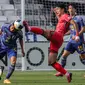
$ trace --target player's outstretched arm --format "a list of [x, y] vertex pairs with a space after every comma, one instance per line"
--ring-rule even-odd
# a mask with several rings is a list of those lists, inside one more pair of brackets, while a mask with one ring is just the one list
[[0, 36], [2, 34], [2, 30], [0, 28]]
[[23, 39], [19, 39], [19, 41], [21, 48], [22, 55], [24, 58], [25, 54], [23, 44]]
[[83, 27], [82, 27], [79, 33], [79, 36], [85, 32], [85, 26]]
[[79, 35], [83, 34], [85, 31], [85, 25], [83, 20], [80, 16], [79, 21], [79, 23], [81, 27], [81, 30], [79, 31]]
[[70, 35], [70, 30], [69, 30], [65, 33], [64, 37], [66, 35]]
[[74, 27], [76, 31], [76, 35], [74, 39], [77, 41], [79, 41], [79, 34], [78, 27], [77, 23], [73, 20], [70, 20], [70, 25], [71, 23]]

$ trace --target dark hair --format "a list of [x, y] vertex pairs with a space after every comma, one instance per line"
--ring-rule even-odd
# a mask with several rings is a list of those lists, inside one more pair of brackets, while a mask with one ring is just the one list
[[56, 7], [60, 7], [61, 9], [65, 9], [65, 4], [63, 3], [59, 3], [59, 5], [58, 3]]
[[58, 7], [65, 10], [63, 11], [66, 12], [66, 5], [63, 3], [58, 3], [54, 6], [52, 7], [54, 8]]
[[71, 7], [76, 8], [76, 4], [72, 3], [71, 2], [68, 6], [69, 9], [69, 6], [73, 6]]

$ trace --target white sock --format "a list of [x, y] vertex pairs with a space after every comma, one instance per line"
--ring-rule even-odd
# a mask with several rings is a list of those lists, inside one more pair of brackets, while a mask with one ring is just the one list
[[2, 69], [0, 69], [0, 77], [2, 73]]

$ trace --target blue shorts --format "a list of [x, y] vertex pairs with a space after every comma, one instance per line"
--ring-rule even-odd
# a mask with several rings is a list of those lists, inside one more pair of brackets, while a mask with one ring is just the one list
[[17, 49], [15, 48], [11, 48], [13, 49], [9, 49], [8, 48], [7, 53], [8, 58], [11, 58], [13, 56], [17, 57]]
[[65, 48], [65, 50], [69, 51], [70, 53], [74, 53], [76, 51], [80, 54], [84, 54], [85, 52], [85, 44], [81, 43], [83, 42], [79, 42], [71, 43], [73, 42], [68, 42]]
[[8, 49], [0, 49], [0, 55], [3, 56], [2, 59], [5, 55], [3, 54], [5, 53], [9, 59], [10, 58], [13, 56], [17, 57], [17, 48], [15, 46], [14, 48]]
[[0, 59], [1, 59], [5, 56], [7, 56], [7, 53], [5, 52], [1, 53], [0, 54]]

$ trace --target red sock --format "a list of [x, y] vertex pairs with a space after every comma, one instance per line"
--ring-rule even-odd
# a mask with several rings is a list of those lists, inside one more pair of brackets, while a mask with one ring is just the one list
[[40, 27], [30, 26], [29, 29], [30, 31], [36, 34], [38, 34], [42, 35], [43, 33], [43, 29], [39, 28]]
[[52, 67], [56, 69], [58, 71], [65, 75], [67, 71], [58, 63], [57, 62], [53, 64]]
[[42, 35], [43, 33], [43, 29], [39, 28], [41, 27], [29, 26], [28, 22], [24, 20], [23, 23], [24, 27], [25, 25], [25, 30], [27, 30], [33, 32], [33, 33]]

